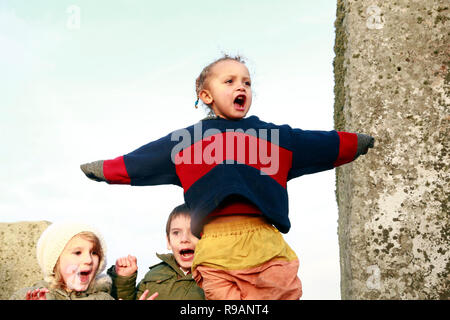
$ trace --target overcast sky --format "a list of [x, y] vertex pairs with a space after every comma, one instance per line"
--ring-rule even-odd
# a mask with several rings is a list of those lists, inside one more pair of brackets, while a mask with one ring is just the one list
[[[174, 130], [193, 124], [206, 115], [204, 108], [195, 109], [195, 79], [205, 65], [226, 53], [244, 55], [251, 74], [254, 96], [249, 115], [256, 115], [262, 120], [304, 129], [333, 130], [334, 77], [332, 68], [336, 3], [330, 0], [304, 1], [150, 1], [140, 0], [118, 1], [11, 0], [0, 2], [0, 156], [2, 168], [0, 172], [0, 222], [78, 220], [90, 223], [100, 229], [108, 245], [108, 267], [120, 256], [132, 254], [138, 257], [139, 281], [152, 264], [158, 263], [155, 253], [168, 252], [165, 240], [165, 222], [170, 211], [183, 201], [183, 190], [176, 186], [134, 187], [93, 182], [85, 177], [78, 166], [83, 163], [123, 155]], [[293, 228], [284, 237], [300, 259], [299, 276], [303, 284], [303, 299], [340, 299], [339, 251], [337, 233], [338, 216], [335, 195], [335, 172], [333, 170], [291, 180], [288, 184], [290, 217]]]

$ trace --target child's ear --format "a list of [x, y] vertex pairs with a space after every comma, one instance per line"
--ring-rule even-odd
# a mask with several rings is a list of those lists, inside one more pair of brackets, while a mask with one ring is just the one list
[[167, 245], [167, 249], [171, 251], [172, 251], [172, 250], [169, 237], [167, 235], [166, 237]]
[[211, 94], [208, 90], [204, 89], [202, 90], [201, 90], [199, 94], [199, 98], [201, 99], [204, 104], [209, 105], [213, 102], [213, 99]]

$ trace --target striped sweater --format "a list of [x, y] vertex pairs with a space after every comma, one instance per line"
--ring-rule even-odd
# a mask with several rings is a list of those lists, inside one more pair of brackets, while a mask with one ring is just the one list
[[331, 169], [354, 160], [373, 146], [374, 139], [367, 135], [354, 133], [331, 131], [315, 131], [295, 129], [287, 125], [277, 125], [261, 121], [256, 115], [238, 120], [228, 120], [220, 118], [205, 119], [189, 127], [175, 131], [160, 139], [149, 143], [129, 153], [110, 160], [101, 160], [85, 164], [80, 167], [88, 177], [97, 181], [104, 181], [110, 184], [127, 184], [138, 186], [173, 184], [183, 187], [185, 201], [192, 211], [191, 228], [193, 234], [199, 237], [205, 218], [214, 211], [227, 199], [236, 197], [246, 200], [233, 208], [241, 213], [257, 211], [261, 214], [281, 232], [286, 234], [289, 230], [287, 181], [303, 175]]

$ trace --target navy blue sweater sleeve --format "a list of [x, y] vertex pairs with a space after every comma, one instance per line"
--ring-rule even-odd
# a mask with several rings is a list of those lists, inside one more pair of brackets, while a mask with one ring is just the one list
[[148, 185], [171, 184], [180, 185], [180, 182], [176, 174], [175, 166], [171, 158], [171, 154], [175, 143], [171, 139], [171, 134], [147, 144], [123, 156], [124, 163], [129, 177], [131, 185], [142, 186]]
[[313, 131], [297, 129], [291, 129], [290, 136], [291, 143], [290, 148], [292, 152], [292, 165], [288, 175], [288, 180], [305, 174], [310, 174], [334, 168], [334, 164], [339, 154], [339, 144], [340, 140], [337, 131]]
[[172, 141], [170, 133], [169, 135], [147, 144], [129, 153], [110, 160], [101, 160], [81, 165], [82, 171], [91, 179], [98, 181], [104, 181], [110, 184], [126, 184], [140, 186], [166, 184], [173, 184], [181, 186], [180, 181], [176, 173], [174, 162], [172, 160], [172, 152], [176, 142]]

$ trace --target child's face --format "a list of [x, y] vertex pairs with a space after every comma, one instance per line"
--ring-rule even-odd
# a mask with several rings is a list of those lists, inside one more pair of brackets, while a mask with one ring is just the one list
[[61, 254], [59, 258], [59, 270], [67, 289], [78, 291], [85, 291], [95, 276], [99, 265], [99, 255], [93, 250], [94, 246], [94, 242], [84, 239], [81, 235], [76, 235], [69, 241]]
[[252, 100], [251, 81], [249, 72], [246, 66], [238, 61], [230, 60], [225, 60], [219, 62], [211, 68], [211, 73], [207, 79], [205, 87], [200, 93], [200, 97], [204, 103], [209, 104], [216, 115], [226, 119], [234, 120], [244, 118], [250, 108]]
[[186, 272], [191, 269], [192, 263], [194, 257], [194, 253], [195, 247], [199, 239], [191, 233], [190, 224], [191, 220], [189, 216], [179, 215], [171, 220], [170, 226], [169, 235], [167, 239], [167, 243], [168, 249], [172, 251], [175, 259], [180, 267]]

